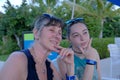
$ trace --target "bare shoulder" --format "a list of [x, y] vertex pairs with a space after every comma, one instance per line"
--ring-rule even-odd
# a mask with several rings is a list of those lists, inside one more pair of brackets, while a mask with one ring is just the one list
[[[19, 64], [15, 66], [20, 66], [21, 64], [26, 64], [27, 63], [27, 59], [25, 55], [23, 52], [19, 52], [19, 51], [14, 52], [9, 57], [5, 63], [5, 65], [9, 64], [10, 65], [10, 64]], [[9, 64], [9, 63], [11, 63]]]
[[1, 70], [0, 78], [1, 77], [3, 78], [0, 80], [9, 80], [7, 79], [12, 80], [18, 80], [22, 79], [23, 76], [25, 76], [27, 71], [26, 72], [27, 68], [27, 59], [24, 53], [22, 52], [18, 52], [20, 51], [16, 52], [13, 52], [6, 61], [2, 69]]
[[94, 48], [93, 47], [94, 53], [93, 54], [95, 57], [98, 63], [99, 60], [100, 62], [100, 57], [98, 51]]
[[99, 57], [99, 55], [98, 51], [94, 48], [92, 48], [94, 53], [91, 54], [93, 54], [97, 57]]

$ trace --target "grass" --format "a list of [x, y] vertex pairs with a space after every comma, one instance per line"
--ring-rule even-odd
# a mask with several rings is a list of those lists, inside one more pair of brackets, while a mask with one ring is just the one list
[[9, 55], [9, 54], [5, 55], [0, 55], [0, 61], [6, 61]]

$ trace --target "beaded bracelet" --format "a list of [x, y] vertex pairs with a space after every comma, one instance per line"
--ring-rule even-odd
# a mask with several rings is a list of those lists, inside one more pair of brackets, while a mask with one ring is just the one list
[[86, 59], [86, 64], [92, 65], [96, 65], [98, 63], [96, 61], [88, 59]]

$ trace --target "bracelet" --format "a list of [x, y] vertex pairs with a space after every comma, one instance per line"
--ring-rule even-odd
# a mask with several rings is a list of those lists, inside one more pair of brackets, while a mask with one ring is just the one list
[[72, 76], [67, 76], [66, 74], [66, 80], [75, 80], [76, 77], [74, 75]]
[[86, 64], [92, 65], [96, 65], [98, 63], [96, 61], [88, 59], [86, 59]]

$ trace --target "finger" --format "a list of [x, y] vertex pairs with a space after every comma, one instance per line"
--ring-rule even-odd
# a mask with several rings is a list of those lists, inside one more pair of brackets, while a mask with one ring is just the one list
[[84, 54], [85, 52], [83, 48], [79, 46], [78, 45], [79, 50]]
[[93, 38], [90, 38], [87, 46], [87, 49], [91, 47], [92, 39]]
[[52, 51], [54, 51], [58, 53], [60, 53], [60, 50], [56, 48]]
[[63, 47], [59, 46], [54, 46], [55, 48], [53, 51], [60, 53], [60, 51], [61, 51]]
[[55, 48], [59, 50], [63, 49], [63, 47], [59, 46], [55, 46]]
[[75, 53], [71, 50], [73, 49], [67, 49], [67, 53], [66, 51], [65, 56], [69, 56], [74, 54]]
[[61, 54], [62, 58], [72, 55], [73, 55], [73, 51], [71, 49], [67, 48], [64, 48], [66, 49], [62, 50], [60, 54]]
[[66, 48], [63, 48], [60, 52], [61, 59], [62, 58], [64, 58], [66, 52]]

